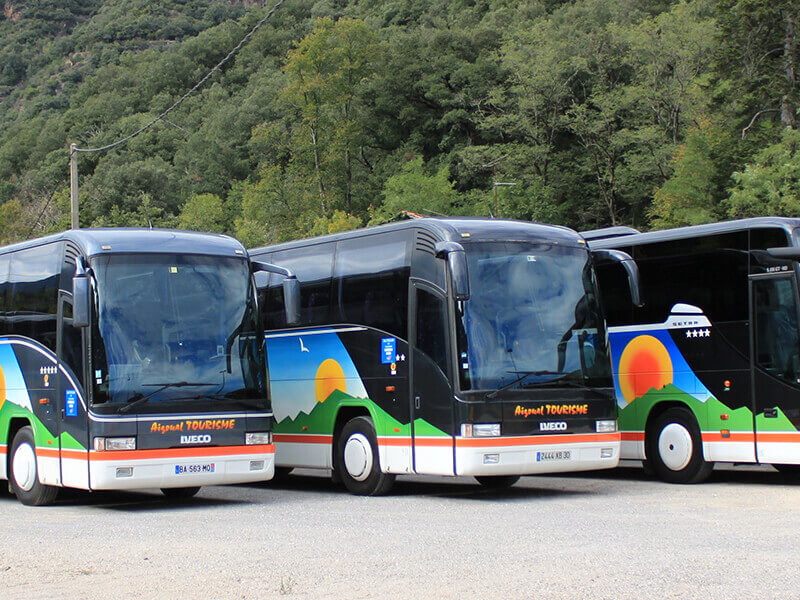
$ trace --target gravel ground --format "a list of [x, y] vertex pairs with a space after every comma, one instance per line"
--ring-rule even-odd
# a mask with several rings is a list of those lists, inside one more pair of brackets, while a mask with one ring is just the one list
[[636, 598], [800, 598], [800, 571], [798, 567], [800, 519], [800, 479], [787, 478], [768, 467], [717, 468], [707, 484], [678, 487], [653, 481], [636, 468], [626, 466], [611, 472], [564, 477], [526, 477], [507, 492], [486, 492], [467, 479], [400, 477], [391, 495], [377, 498], [353, 497], [310, 470], [267, 485], [205, 488], [191, 501], [168, 502], [156, 491], [133, 493], [64, 494], [56, 506], [40, 508], [23, 507], [2, 487], [0, 498], [0, 599], [217, 598], [258, 599], [280, 597], [347, 599], [370, 598]]

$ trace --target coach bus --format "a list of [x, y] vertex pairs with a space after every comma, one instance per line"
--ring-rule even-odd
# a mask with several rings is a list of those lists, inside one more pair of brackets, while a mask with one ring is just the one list
[[608, 320], [622, 441], [622, 458], [640, 459], [663, 480], [678, 483], [700, 482], [708, 476], [715, 462], [767, 463], [783, 471], [798, 471], [800, 459], [800, 333], [798, 326], [798, 260], [800, 256], [800, 219], [758, 218], [647, 233], [623, 227], [584, 233], [592, 248], [619, 249], [633, 256], [640, 270], [643, 307], [632, 308], [627, 296], [624, 273], [611, 263], [597, 267], [602, 299]]
[[266, 323], [271, 395], [275, 416], [276, 468], [329, 468], [351, 493], [369, 495], [387, 492], [397, 474], [468, 475], [487, 487], [506, 487], [516, 482], [520, 475], [611, 468], [618, 464], [619, 443], [604, 322], [598, 303], [594, 272], [587, 246], [578, 234], [566, 228], [503, 220], [423, 218], [252, 250], [251, 256], [291, 268], [301, 282], [300, 326], [279, 325], [283, 292], [275, 275], [257, 277]]
[[[101, 229], [70, 231], [0, 249], [0, 476], [23, 504], [41, 505], [53, 502], [61, 486], [89, 490], [114, 490], [154, 487], [173, 497], [189, 497], [203, 485], [267, 480], [273, 475], [272, 413], [267, 399], [264, 345], [252, 272], [266, 268], [291, 284], [291, 273], [271, 265], [251, 263], [245, 248], [229, 237], [175, 231]], [[293, 285], [287, 285], [286, 297], [291, 301]]]

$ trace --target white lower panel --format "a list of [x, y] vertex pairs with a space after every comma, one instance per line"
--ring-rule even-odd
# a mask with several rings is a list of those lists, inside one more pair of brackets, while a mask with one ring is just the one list
[[[151, 487], [164, 488], [186, 487], [254, 482], [271, 479], [274, 474], [274, 454], [253, 453], [233, 456], [205, 456], [200, 458], [154, 459], [131, 460], [127, 462], [90, 460], [89, 469], [91, 490], [113, 490], [147, 488]], [[194, 468], [214, 464], [213, 472], [188, 472], [177, 474], [176, 467]], [[259, 470], [250, 470], [250, 461], [263, 461], [263, 468]], [[119, 476], [118, 469], [132, 467], [132, 476]]]
[[[456, 452], [457, 475], [519, 475], [590, 470], [614, 468], [618, 465], [620, 453], [620, 441], [610, 441], [608, 442], [594, 443], [543, 445], [526, 445], [471, 448], [467, 447], [457, 447]], [[563, 456], [564, 451], [570, 453], [569, 459], [556, 459], [548, 460], [548, 456]], [[611, 449], [611, 456], [605, 458], [601, 457], [601, 449]]]
[[383, 472], [399, 474], [411, 473], [411, 450], [409, 445], [384, 445], [379, 442], [379, 456], [381, 468]]
[[7, 466], [7, 449], [6, 445], [0, 444], [0, 479], [8, 479]]
[[283, 441], [281, 442], [276, 442], [275, 462], [277, 466], [292, 467], [332, 469], [332, 448], [330, 442], [322, 443], [308, 443], [304, 442], [300, 443]]
[[645, 459], [645, 446], [644, 441], [626, 440], [621, 441], [620, 458], [623, 459], [641, 460]]
[[452, 476], [456, 474], [453, 463], [454, 456], [452, 442], [445, 445], [430, 446], [417, 444], [414, 449], [414, 472], [419, 474], [434, 475], [447, 475]]
[[755, 463], [755, 450], [753, 441], [725, 441], [723, 442], [703, 442], [703, 456], [706, 461], [713, 462], [730, 462]]
[[766, 442], [758, 441], [758, 452], [759, 462], [771, 464], [800, 464], [800, 443], [794, 442]]
[[36, 459], [37, 467], [37, 471], [39, 482], [45, 485], [49, 485], [56, 486], [61, 485], [61, 479], [60, 462], [58, 457], [43, 456], [37, 455]]
[[[62, 476], [62, 486], [86, 490], [90, 489], [89, 482], [89, 470], [87, 458], [67, 458], [62, 456], [61, 462]], [[85, 457], [89, 456], [87, 452], [82, 452]]]

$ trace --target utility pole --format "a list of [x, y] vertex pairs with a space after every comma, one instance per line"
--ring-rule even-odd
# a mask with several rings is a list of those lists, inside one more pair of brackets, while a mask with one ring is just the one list
[[509, 182], [497, 182], [497, 167], [496, 162], [493, 166], [493, 182], [494, 194], [495, 216], [497, 218], [499, 218], [499, 208], [498, 193], [497, 188], [500, 186], [515, 186], [517, 183]]
[[70, 194], [71, 216], [71, 229], [79, 229], [79, 211], [78, 182], [77, 145], [73, 142], [70, 146], [70, 155], [69, 159], [70, 171]]

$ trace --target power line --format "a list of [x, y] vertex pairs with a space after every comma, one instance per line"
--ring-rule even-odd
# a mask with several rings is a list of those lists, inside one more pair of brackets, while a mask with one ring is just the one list
[[83, 152], [87, 153], [98, 152], [111, 149], [123, 144], [139, 135], [164, 118], [181, 104], [198, 89], [216, 72], [236, 54], [281, 6], [286, 0], [279, 0], [270, 10], [265, 17], [260, 20], [220, 62], [215, 66], [199, 81], [177, 101], [171, 106], [147, 124], [131, 134], [113, 143], [97, 148], [72, 148], [70, 155], [74, 152]]

